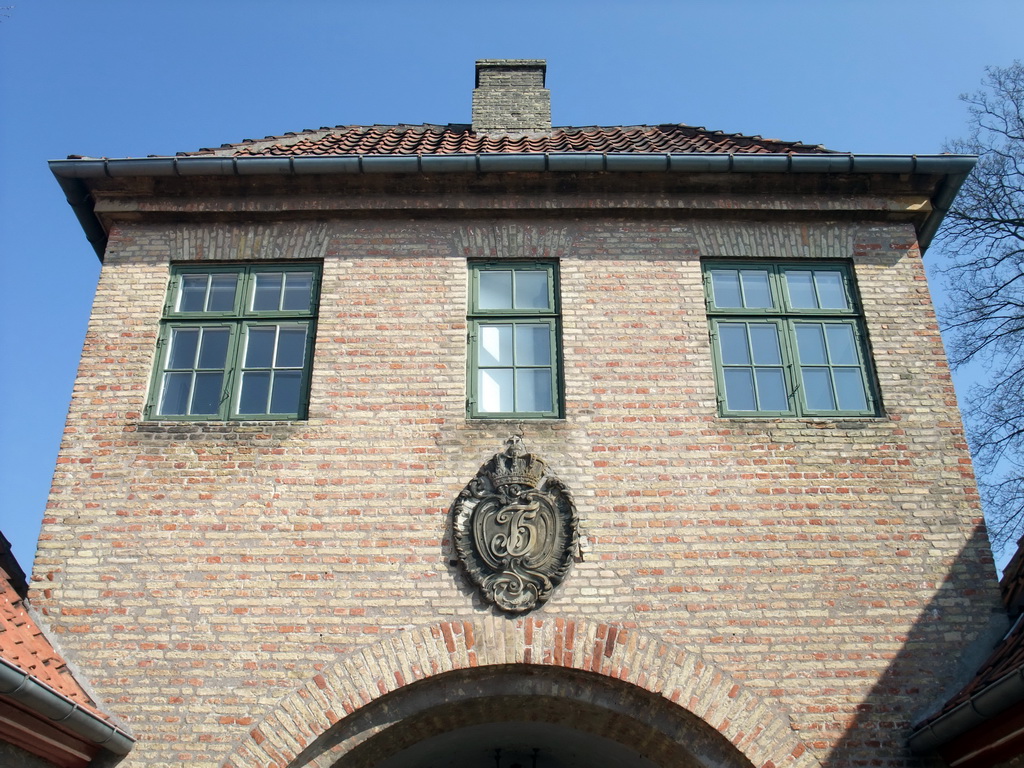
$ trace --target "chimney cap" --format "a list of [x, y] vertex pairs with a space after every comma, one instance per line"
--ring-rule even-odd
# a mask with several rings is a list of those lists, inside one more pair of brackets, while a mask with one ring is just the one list
[[541, 75], [541, 88], [546, 85], [546, 59], [481, 59], [476, 61], [476, 72], [475, 87], [480, 88], [480, 78], [481, 70], [488, 69], [506, 69], [539, 70]]

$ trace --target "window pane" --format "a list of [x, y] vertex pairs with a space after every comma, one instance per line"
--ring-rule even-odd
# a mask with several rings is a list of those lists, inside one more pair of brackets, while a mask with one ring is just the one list
[[223, 373], [218, 372], [214, 373], [196, 373], [192, 402], [191, 415], [212, 415], [218, 412], [222, 393]]
[[494, 325], [482, 325], [478, 327], [479, 339], [478, 365], [484, 366], [505, 365], [512, 365], [513, 326], [507, 325], [500, 326]]
[[238, 274], [231, 274], [215, 274], [211, 276], [210, 293], [206, 311], [217, 312], [230, 312], [234, 310]]
[[250, 327], [247, 331], [247, 340], [244, 367], [249, 368], [270, 368], [272, 364], [276, 331], [276, 326], [268, 327]]
[[255, 276], [255, 284], [251, 310], [256, 311], [278, 311], [281, 304], [282, 273], [267, 273], [257, 272]]
[[782, 369], [776, 368], [755, 368], [759, 411], [789, 411], [789, 406]]
[[223, 369], [225, 365], [229, 338], [229, 331], [225, 328], [203, 329], [199, 359], [197, 367], [203, 369]]
[[827, 364], [828, 360], [826, 354], [821, 324], [813, 324], [799, 323], [795, 327], [798, 345], [800, 363], [805, 365], [812, 364]]
[[857, 353], [853, 329], [850, 325], [830, 324], [825, 326], [828, 344], [829, 360], [833, 365], [856, 365], [860, 362]]
[[163, 383], [159, 414], [164, 415], [186, 415], [187, 411], [192, 375], [191, 373], [165, 373]]
[[742, 301], [739, 284], [739, 274], [737, 270], [711, 270], [713, 297], [715, 306], [719, 308], [734, 307], [742, 307]]
[[724, 377], [726, 393], [726, 409], [736, 411], [746, 410], [751, 411], [756, 410], [752, 375], [749, 369], [732, 368], [724, 370]]
[[773, 324], [749, 324], [750, 341], [753, 354], [754, 363], [758, 365], [781, 365], [782, 363], [777, 326]]
[[740, 273], [743, 293], [744, 307], [749, 308], [771, 308], [773, 304], [769, 285], [768, 272], [764, 270], [742, 270]]
[[527, 325], [519, 324], [515, 327], [515, 359], [516, 365], [540, 365], [547, 366], [551, 365], [550, 336], [550, 327], [546, 324]]
[[478, 386], [479, 408], [480, 412], [513, 412], [513, 371], [509, 369], [480, 369], [478, 377]]
[[750, 358], [745, 324], [729, 323], [720, 323], [718, 327], [722, 360], [725, 365], [743, 365], [751, 363]]
[[299, 406], [301, 373], [297, 371], [275, 372], [273, 383], [273, 388], [271, 400], [270, 412], [277, 414], [288, 414], [297, 413]]
[[270, 372], [245, 372], [243, 375], [239, 400], [238, 412], [242, 414], [266, 414], [270, 381]]
[[283, 368], [299, 368], [303, 365], [306, 342], [306, 329], [299, 327], [282, 327], [279, 332], [276, 363], [276, 367]]
[[828, 368], [802, 368], [802, 374], [805, 403], [809, 409], [827, 411], [836, 410], [835, 401], [833, 395], [830, 376]]
[[516, 412], [552, 412], [551, 369], [521, 369], [516, 372]]
[[515, 270], [515, 309], [543, 309], [550, 307], [548, 287], [548, 272], [535, 270]]
[[481, 270], [479, 274], [479, 290], [478, 305], [480, 309], [512, 309], [512, 271]]
[[793, 308], [802, 309], [809, 309], [818, 308], [812, 280], [812, 272], [808, 271], [788, 270], [785, 274], [785, 281], [788, 287], [790, 304]]
[[848, 368], [834, 369], [835, 381], [840, 410], [857, 411], [866, 411], [868, 407], [866, 394], [860, 369]]
[[848, 309], [849, 305], [844, 287], [843, 275], [835, 270], [815, 271], [814, 276], [820, 307], [828, 309]]
[[173, 329], [171, 333], [170, 349], [166, 368], [177, 369], [192, 369], [195, 364], [199, 332], [199, 328], [186, 328], [184, 329]]
[[285, 274], [285, 286], [282, 306], [282, 310], [299, 311], [307, 311], [311, 308], [312, 273], [306, 272], [290, 272]]
[[208, 274], [187, 274], [181, 276], [179, 300], [177, 309], [181, 312], [196, 312], [204, 310], [206, 302], [206, 294], [208, 278]]

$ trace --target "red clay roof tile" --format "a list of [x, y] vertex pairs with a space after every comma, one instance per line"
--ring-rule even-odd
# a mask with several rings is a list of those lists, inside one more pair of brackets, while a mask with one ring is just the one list
[[565, 127], [538, 134], [514, 135], [487, 135], [474, 133], [468, 125], [404, 125], [340, 126], [254, 140], [191, 152], [179, 153], [179, 156], [293, 156], [538, 153], [831, 153], [822, 146], [713, 131], [681, 124], [647, 125], [620, 127]]
[[97, 709], [94, 702], [73, 676], [65, 661], [54, 648], [28, 612], [23, 600], [12, 584], [6, 571], [0, 568], [0, 657], [100, 717], [108, 717]]

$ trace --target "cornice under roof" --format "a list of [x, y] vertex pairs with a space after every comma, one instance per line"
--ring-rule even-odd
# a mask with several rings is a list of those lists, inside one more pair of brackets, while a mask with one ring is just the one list
[[669, 153], [613, 152], [395, 154], [315, 155], [220, 155], [212, 153], [185, 156], [112, 159], [71, 157], [49, 163], [90, 242], [102, 260], [107, 235], [94, 210], [93, 185], [104, 179], [211, 177], [284, 177], [374, 174], [605, 173], [716, 174], [794, 174], [832, 176], [870, 174], [906, 179], [913, 176], [928, 177], [930, 213], [915, 224], [921, 249], [926, 249], [961, 185], [978, 158], [964, 155], [859, 155], [827, 152], [810, 153], [714, 152]]

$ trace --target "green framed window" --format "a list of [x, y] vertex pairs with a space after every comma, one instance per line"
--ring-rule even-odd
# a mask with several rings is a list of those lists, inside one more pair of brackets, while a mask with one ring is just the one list
[[320, 265], [304, 264], [217, 265], [175, 265], [172, 270], [157, 351], [157, 359], [146, 416], [151, 419], [213, 420], [302, 419], [306, 414], [320, 280]]
[[468, 413], [471, 418], [529, 418], [560, 417], [562, 412], [559, 369], [560, 326], [557, 265], [552, 262], [489, 262], [469, 264], [470, 291], [468, 323]]
[[863, 321], [849, 264], [835, 263], [704, 262], [703, 267], [720, 413], [724, 416], [875, 416], [879, 410], [876, 388], [869, 361]]

